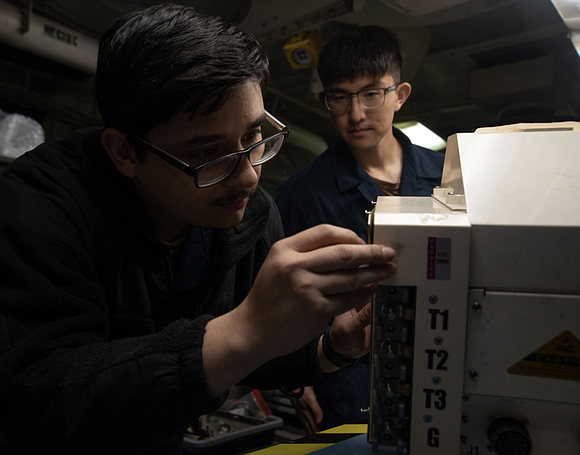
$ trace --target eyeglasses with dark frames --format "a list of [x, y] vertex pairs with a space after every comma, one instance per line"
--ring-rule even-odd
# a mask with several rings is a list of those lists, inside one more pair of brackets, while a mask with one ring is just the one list
[[278, 132], [252, 145], [244, 150], [231, 153], [197, 166], [191, 166], [140, 137], [131, 133], [127, 133], [127, 137], [193, 178], [197, 188], [205, 188], [221, 182], [233, 173], [242, 159], [246, 156], [253, 167], [264, 164], [275, 156], [281, 148], [290, 131], [285, 125], [265, 110], [266, 119]]
[[396, 84], [385, 88], [377, 88], [365, 89], [355, 93], [343, 91], [332, 91], [323, 93], [325, 104], [328, 110], [333, 111], [342, 111], [348, 109], [353, 96], [356, 96], [361, 106], [366, 109], [375, 109], [380, 107], [384, 104], [387, 92], [396, 90], [400, 84]]

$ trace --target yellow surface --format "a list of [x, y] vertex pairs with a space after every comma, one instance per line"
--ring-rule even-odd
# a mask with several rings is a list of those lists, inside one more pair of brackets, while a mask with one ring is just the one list
[[323, 449], [334, 444], [320, 443], [315, 444], [309, 443], [298, 443], [296, 444], [280, 444], [256, 451], [251, 453], [251, 455], [305, 455]]
[[547, 378], [561, 379], [573, 381], [580, 381], [580, 366], [578, 363], [578, 352], [580, 352], [580, 340], [573, 335], [570, 331], [566, 330], [559, 335], [506, 370], [510, 374], [533, 376]]
[[[253, 452], [248, 455], [307, 455], [335, 444], [333, 443], [282, 443]], [[363, 434], [367, 432], [368, 426], [367, 424], [345, 424], [323, 431], [317, 434]]]
[[320, 432], [323, 434], [362, 434], [367, 432], [368, 424], [346, 424], [342, 425]]

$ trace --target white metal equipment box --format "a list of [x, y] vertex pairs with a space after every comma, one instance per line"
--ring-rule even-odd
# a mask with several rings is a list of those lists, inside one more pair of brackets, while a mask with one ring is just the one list
[[580, 448], [580, 124], [567, 122], [555, 124], [524, 124], [453, 135], [448, 140], [441, 188], [436, 188], [431, 197], [379, 197], [369, 217], [370, 242], [392, 246], [396, 251], [397, 275], [381, 283], [373, 301], [371, 364], [371, 403], [368, 437], [374, 451], [387, 446], [398, 454], [417, 455], [437, 454], [578, 455]]

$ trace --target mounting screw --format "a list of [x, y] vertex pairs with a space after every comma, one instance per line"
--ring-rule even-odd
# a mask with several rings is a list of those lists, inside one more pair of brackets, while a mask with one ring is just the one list
[[425, 423], [430, 423], [432, 420], [432, 416], [427, 414], [428, 415], [424, 415], [423, 419]]
[[472, 369], [468, 371], [468, 374], [469, 378], [473, 381], [475, 381], [478, 376], [478, 372]]
[[443, 342], [443, 338], [439, 336], [438, 336], [434, 338], [434, 343], [437, 345], [441, 345]]
[[482, 309], [482, 305], [478, 302], [474, 302], [472, 306], [472, 309], [477, 312], [480, 312]]
[[432, 379], [432, 383], [435, 385], [437, 385], [441, 383], [441, 378], [438, 376], [434, 376]]
[[438, 301], [438, 297], [435, 295], [430, 295], [428, 299], [429, 303], [433, 305], [437, 303]]

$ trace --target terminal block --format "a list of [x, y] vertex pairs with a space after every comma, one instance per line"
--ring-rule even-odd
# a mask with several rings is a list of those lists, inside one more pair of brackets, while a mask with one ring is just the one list
[[413, 334], [416, 294], [416, 288], [408, 286], [379, 286], [373, 300], [373, 325], [371, 355], [372, 362], [371, 375], [371, 413], [369, 421], [369, 441], [372, 445], [373, 451], [377, 453], [379, 445], [395, 449], [397, 454], [402, 455], [409, 454], [410, 410], [412, 370]]

